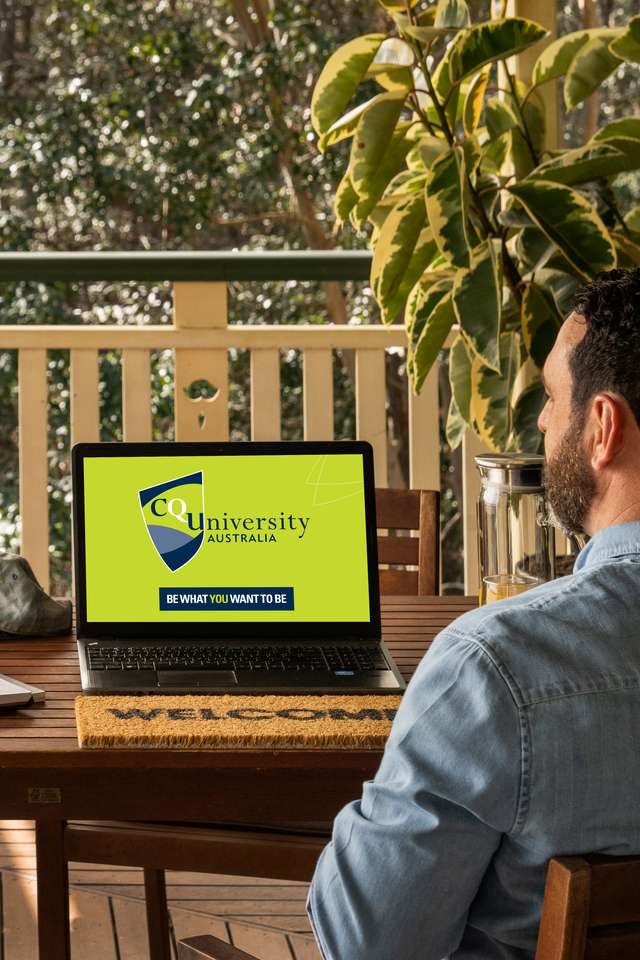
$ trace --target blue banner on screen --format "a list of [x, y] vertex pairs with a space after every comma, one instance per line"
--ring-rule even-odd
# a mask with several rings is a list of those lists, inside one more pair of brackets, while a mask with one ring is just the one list
[[294, 610], [294, 587], [266, 587], [230, 588], [224, 587], [164, 588], [159, 588], [160, 611], [236, 611], [240, 610], [255, 611], [276, 610], [281, 611]]

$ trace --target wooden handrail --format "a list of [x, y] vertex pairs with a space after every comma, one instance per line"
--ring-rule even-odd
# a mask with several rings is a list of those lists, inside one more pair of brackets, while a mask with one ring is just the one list
[[0, 253], [0, 281], [35, 280], [43, 282], [60, 280], [67, 281], [203, 281], [224, 282], [232, 280], [259, 281], [295, 280], [302, 281], [368, 281], [370, 273], [371, 253], [367, 251], [320, 250], [284, 250], [280, 251], [193, 251], [37, 252]]
[[363, 347], [378, 349], [406, 346], [406, 333], [402, 326], [362, 325], [345, 326], [309, 324], [291, 325], [249, 325], [231, 324], [216, 328], [179, 328], [169, 323], [165, 325], [0, 325], [0, 349], [37, 348], [45, 345], [47, 349], [69, 349], [83, 347], [97, 349], [134, 347], [138, 348], [159, 349], [175, 347], [220, 349], [234, 346], [238, 348], [265, 348], [276, 347], [302, 349], [306, 347], [344, 349]]

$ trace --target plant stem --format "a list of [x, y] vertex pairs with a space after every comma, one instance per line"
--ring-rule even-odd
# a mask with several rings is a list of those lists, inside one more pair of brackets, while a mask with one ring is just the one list
[[538, 167], [540, 161], [534, 146], [526, 121], [517, 91], [517, 89], [514, 78], [510, 73], [507, 66], [506, 61], [502, 61], [509, 84], [512, 96], [522, 127], [522, 132], [528, 147], [535, 167]]

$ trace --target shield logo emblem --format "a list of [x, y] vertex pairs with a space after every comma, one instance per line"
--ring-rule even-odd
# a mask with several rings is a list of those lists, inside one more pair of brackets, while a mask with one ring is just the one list
[[146, 527], [153, 544], [164, 563], [173, 572], [184, 566], [196, 555], [204, 540], [204, 491], [202, 470], [189, 475], [158, 484], [139, 491], [139, 499]]

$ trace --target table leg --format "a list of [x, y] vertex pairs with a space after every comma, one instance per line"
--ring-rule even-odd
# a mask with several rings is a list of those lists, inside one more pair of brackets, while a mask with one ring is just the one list
[[64, 840], [65, 820], [36, 820], [36, 847], [39, 960], [70, 960], [69, 907], [68, 870], [64, 855]]
[[150, 960], [172, 960], [169, 926], [169, 919], [164, 870], [144, 868], [144, 879]]

